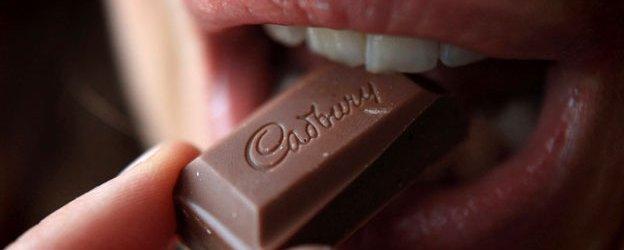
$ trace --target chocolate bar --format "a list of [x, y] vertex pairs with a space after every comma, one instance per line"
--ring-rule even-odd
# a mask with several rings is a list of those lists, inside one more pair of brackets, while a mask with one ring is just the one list
[[346, 238], [369, 219], [393, 197], [411, 183], [425, 167], [433, 164], [454, 147], [462, 138], [465, 132], [466, 123], [456, 103], [450, 98], [428, 91], [401, 74], [371, 74], [363, 70], [337, 66], [331, 66], [310, 73], [293, 86], [260, 108], [230, 135], [205, 151], [185, 168], [181, 174], [175, 194], [179, 221], [179, 231], [185, 243], [194, 248], [219, 249], [279, 249], [302, 244], [335, 244]]

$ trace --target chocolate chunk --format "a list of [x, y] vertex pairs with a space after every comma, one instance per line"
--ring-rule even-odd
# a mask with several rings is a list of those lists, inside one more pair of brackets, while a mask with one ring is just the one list
[[186, 243], [191, 247], [215, 249], [273, 249], [305, 244], [334, 244], [343, 239], [360, 226], [418, 175], [423, 168], [434, 163], [460, 141], [464, 133], [465, 123], [453, 102], [427, 91], [400, 74], [374, 75], [361, 70], [335, 66], [315, 71], [261, 108], [228, 137], [211, 147], [184, 169], [180, 177], [176, 193], [180, 225], [179, 230]]

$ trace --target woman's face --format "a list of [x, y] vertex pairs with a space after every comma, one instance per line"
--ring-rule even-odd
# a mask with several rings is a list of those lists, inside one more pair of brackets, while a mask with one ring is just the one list
[[[623, 19], [624, 7], [620, 3], [577, 0], [472, 0], [313, 1], [167, 0], [107, 0], [127, 87], [127, 91], [146, 143], [181, 137], [204, 148], [225, 135], [265, 100], [307, 72], [329, 60], [352, 65], [363, 65], [371, 71], [396, 71], [418, 75], [448, 89], [465, 103], [466, 111], [472, 118], [467, 138], [451, 155], [451, 163], [441, 169], [428, 170], [422, 180], [403, 194], [342, 246], [349, 248], [450, 249], [462, 248], [523, 249], [529, 248], [598, 249], [618, 246], [624, 218], [624, 167], [624, 106]], [[308, 44], [286, 48], [270, 40], [259, 27], [270, 22], [294, 27], [272, 32], [275, 40]], [[335, 29], [304, 29], [311, 26]]]

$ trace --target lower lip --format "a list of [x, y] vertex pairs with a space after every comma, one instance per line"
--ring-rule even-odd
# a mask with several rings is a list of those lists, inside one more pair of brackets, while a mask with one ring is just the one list
[[[425, 249], [457, 249], [476, 245], [507, 246], [521, 235], [528, 236], [536, 232], [534, 228], [543, 228], [558, 217], [549, 215], [560, 207], [560, 199], [569, 193], [565, 187], [572, 167], [566, 161], [574, 150], [583, 122], [581, 114], [591, 108], [588, 102], [595, 93], [590, 89], [575, 85], [559, 82], [549, 85], [538, 126], [525, 147], [519, 152], [484, 176], [474, 181], [450, 187], [442, 186], [437, 187], [416, 185], [406, 192], [344, 245], [348, 247], [372, 249], [391, 246], [400, 249], [417, 247]], [[526, 218], [540, 218], [535, 220]]]

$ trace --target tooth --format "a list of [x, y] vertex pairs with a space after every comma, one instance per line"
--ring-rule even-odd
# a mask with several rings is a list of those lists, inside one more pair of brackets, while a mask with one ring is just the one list
[[536, 126], [536, 121], [537, 111], [532, 99], [522, 99], [503, 104], [494, 116], [486, 116], [477, 112], [472, 118], [466, 139], [460, 147], [457, 163], [451, 170], [453, 175], [459, 180], [469, 180], [482, 175], [500, 163], [501, 157], [516, 152], [522, 147]]
[[293, 47], [298, 45], [302, 43], [305, 39], [305, 28], [301, 27], [268, 24], [263, 26], [267, 34], [273, 39], [287, 46]]
[[481, 60], [485, 58], [485, 56], [475, 52], [467, 50], [448, 44], [441, 44], [440, 49], [440, 61], [445, 65], [450, 67], [454, 67], [461, 66], [475, 62]]
[[502, 138], [506, 142], [507, 146], [514, 150], [520, 148], [536, 126], [537, 115], [537, 111], [532, 100], [527, 99], [525, 100], [521, 100], [513, 101], [504, 106], [502, 110], [494, 119], [494, 125], [501, 132]]
[[426, 71], [435, 68], [438, 58], [439, 46], [437, 42], [421, 39], [382, 35], [367, 35], [366, 62], [366, 69], [375, 73], [387, 71], [395, 71], [411, 73], [417, 73]]
[[326, 33], [322, 32], [322, 29], [320, 28], [308, 28], [307, 31], [306, 38], [306, 42], [308, 47], [312, 52], [319, 53], [322, 51], [325, 44], [324, 40], [328, 40], [326, 39], [322, 39], [327, 36], [322, 36]]
[[335, 30], [324, 28], [308, 28], [307, 35], [307, 42], [310, 49], [314, 52], [329, 58], [329, 59], [346, 64], [350, 66], [356, 66], [364, 64], [365, 59], [364, 54], [366, 42], [364, 34], [357, 32], [345, 30]]

